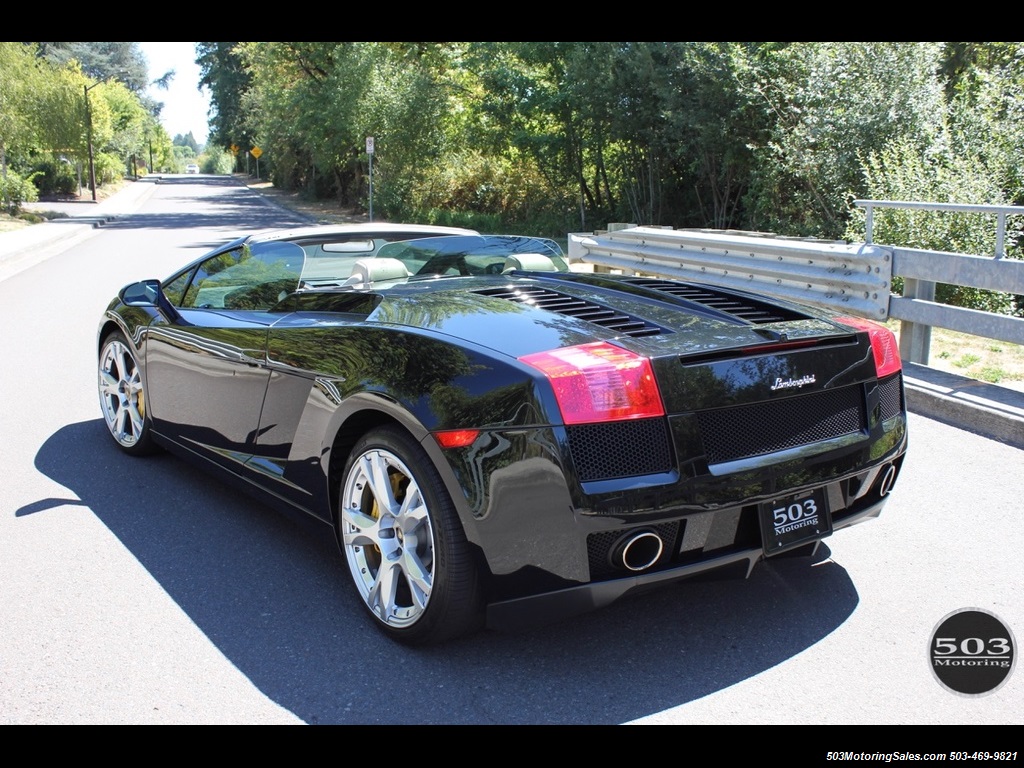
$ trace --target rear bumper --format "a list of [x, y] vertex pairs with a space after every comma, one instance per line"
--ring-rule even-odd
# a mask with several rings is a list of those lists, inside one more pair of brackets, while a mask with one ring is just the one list
[[[675, 567], [603, 581], [595, 582], [530, 596], [493, 602], [487, 607], [487, 627], [499, 631], [515, 631], [551, 623], [590, 612], [610, 605], [625, 597], [698, 576], [720, 579], [745, 579], [766, 556], [763, 547], [753, 547]], [[833, 531], [879, 516], [888, 499], [884, 498], [833, 521]], [[813, 556], [821, 543], [820, 539], [795, 550], [776, 557]]]

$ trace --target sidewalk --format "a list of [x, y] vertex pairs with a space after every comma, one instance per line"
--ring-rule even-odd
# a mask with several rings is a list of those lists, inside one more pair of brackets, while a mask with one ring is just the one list
[[[967, 378], [914, 363], [904, 363], [904, 374], [908, 409], [923, 416], [1024, 449], [1024, 391]], [[118, 193], [100, 202], [42, 203], [34, 206], [68, 213], [68, 217], [0, 234], [0, 282], [64, 250], [95, 233], [96, 228], [137, 210], [153, 192], [159, 176], [127, 182]], [[268, 197], [274, 206], [279, 203]]]
[[157, 176], [133, 181], [126, 181], [124, 187], [112, 196], [99, 202], [84, 201], [31, 203], [24, 206], [29, 209], [58, 211], [67, 214], [66, 218], [53, 219], [44, 223], [27, 226], [15, 231], [0, 233], [0, 282], [63, 251], [93, 234], [98, 227], [137, 210], [154, 191]]

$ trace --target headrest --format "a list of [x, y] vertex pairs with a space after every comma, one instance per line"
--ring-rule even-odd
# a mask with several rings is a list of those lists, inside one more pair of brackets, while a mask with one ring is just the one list
[[353, 265], [353, 270], [349, 278], [345, 281], [343, 285], [367, 285], [379, 282], [403, 279], [411, 276], [404, 263], [396, 259], [386, 257], [359, 259]]
[[502, 274], [516, 270], [554, 272], [559, 270], [551, 259], [545, 255], [533, 253], [524, 253], [507, 257], [504, 263]]

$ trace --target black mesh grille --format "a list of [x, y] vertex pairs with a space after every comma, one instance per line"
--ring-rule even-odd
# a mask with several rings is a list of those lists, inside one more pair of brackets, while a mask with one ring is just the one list
[[879, 400], [882, 420], [888, 419], [902, 412], [903, 408], [902, 393], [902, 388], [901, 384], [902, 380], [901, 374], [897, 374], [880, 383], [879, 388]]
[[737, 460], [793, 448], [865, 430], [866, 424], [862, 394], [859, 385], [807, 395], [737, 407], [699, 412], [697, 417], [708, 463], [715, 464]]
[[647, 321], [593, 302], [588, 301], [539, 286], [529, 285], [479, 290], [478, 294], [529, 305], [560, 314], [578, 318], [627, 336], [636, 337], [656, 335], [666, 332], [663, 328]]
[[574, 426], [567, 427], [570, 450], [580, 481], [584, 482], [659, 473], [669, 471], [672, 466], [672, 457], [669, 445], [669, 434], [665, 420], [658, 418]]
[[746, 296], [718, 290], [707, 286], [682, 282], [656, 279], [636, 278], [627, 281], [645, 288], [674, 296], [713, 309], [754, 324], [758, 324], [807, 319], [807, 315]]

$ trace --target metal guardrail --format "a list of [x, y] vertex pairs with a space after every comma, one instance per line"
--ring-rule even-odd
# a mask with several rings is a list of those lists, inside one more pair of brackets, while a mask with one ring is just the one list
[[[932, 327], [940, 327], [972, 335], [1024, 345], [1024, 319], [944, 305], [935, 302], [935, 284], [944, 283], [1024, 295], [1024, 260], [1003, 258], [1007, 216], [1024, 214], [1024, 207], [858, 200], [854, 203], [867, 210], [867, 239], [863, 244], [779, 237], [757, 233], [690, 230], [611, 224], [607, 232], [569, 234], [568, 260], [633, 274], [648, 274], [711, 283], [722, 287], [752, 291], [878, 320], [901, 319], [900, 350], [902, 359], [927, 365]], [[883, 207], [946, 210], [997, 215], [997, 251], [994, 258], [872, 244], [873, 209]], [[891, 288], [895, 275], [904, 278], [903, 296], [892, 295]]]
[[1024, 215], [1024, 207], [970, 204], [935, 203], [908, 201], [864, 200], [853, 200], [854, 205], [864, 209], [866, 214], [865, 231], [866, 231], [865, 242], [871, 243], [873, 239], [873, 221], [875, 208], [885, 208], [939, 212], [979, 213], [997, 216], [996, 233], [995, 258], [1000, 259], [1005, 256], [1006, 218], [1011, 215]]
[[854, 204], [866, 211], [866, 243], [872, 242], [874, 209], [882, 208], [986, 214], [996, 216], [995, 252], [990, 256], [970, 255], [892, 247], [893, 274], [904, 278], [903, 296], [890, 296], [889, 316], [901, 320], [900, 347], [901, 358], [926, 365], [930, 354], [931, 327], [940, 327], [976, 336], [1024, 345], [1024, 319], [935, 303], [936, 285], [940, 283], [1024, 295], [1024, 261], [1004, 258], [1008, 216], [1024, 216], [1024, 206], [969, 205], [897, 201], [855, 200]]
[[886, 318], [891, 280], [892, 252], [885, 248], [831, 242], [773, 238], [750, 233], [739, 233], [665, 229], [653, 227], [635, 227], [594, 235], [569, 235], [569, 258], [624, 271], [674, 277], [715, 284], [724, 287], [764, 293], [800, 302], [834, 309], [841, 308], [857, 315], [881, 319]]

